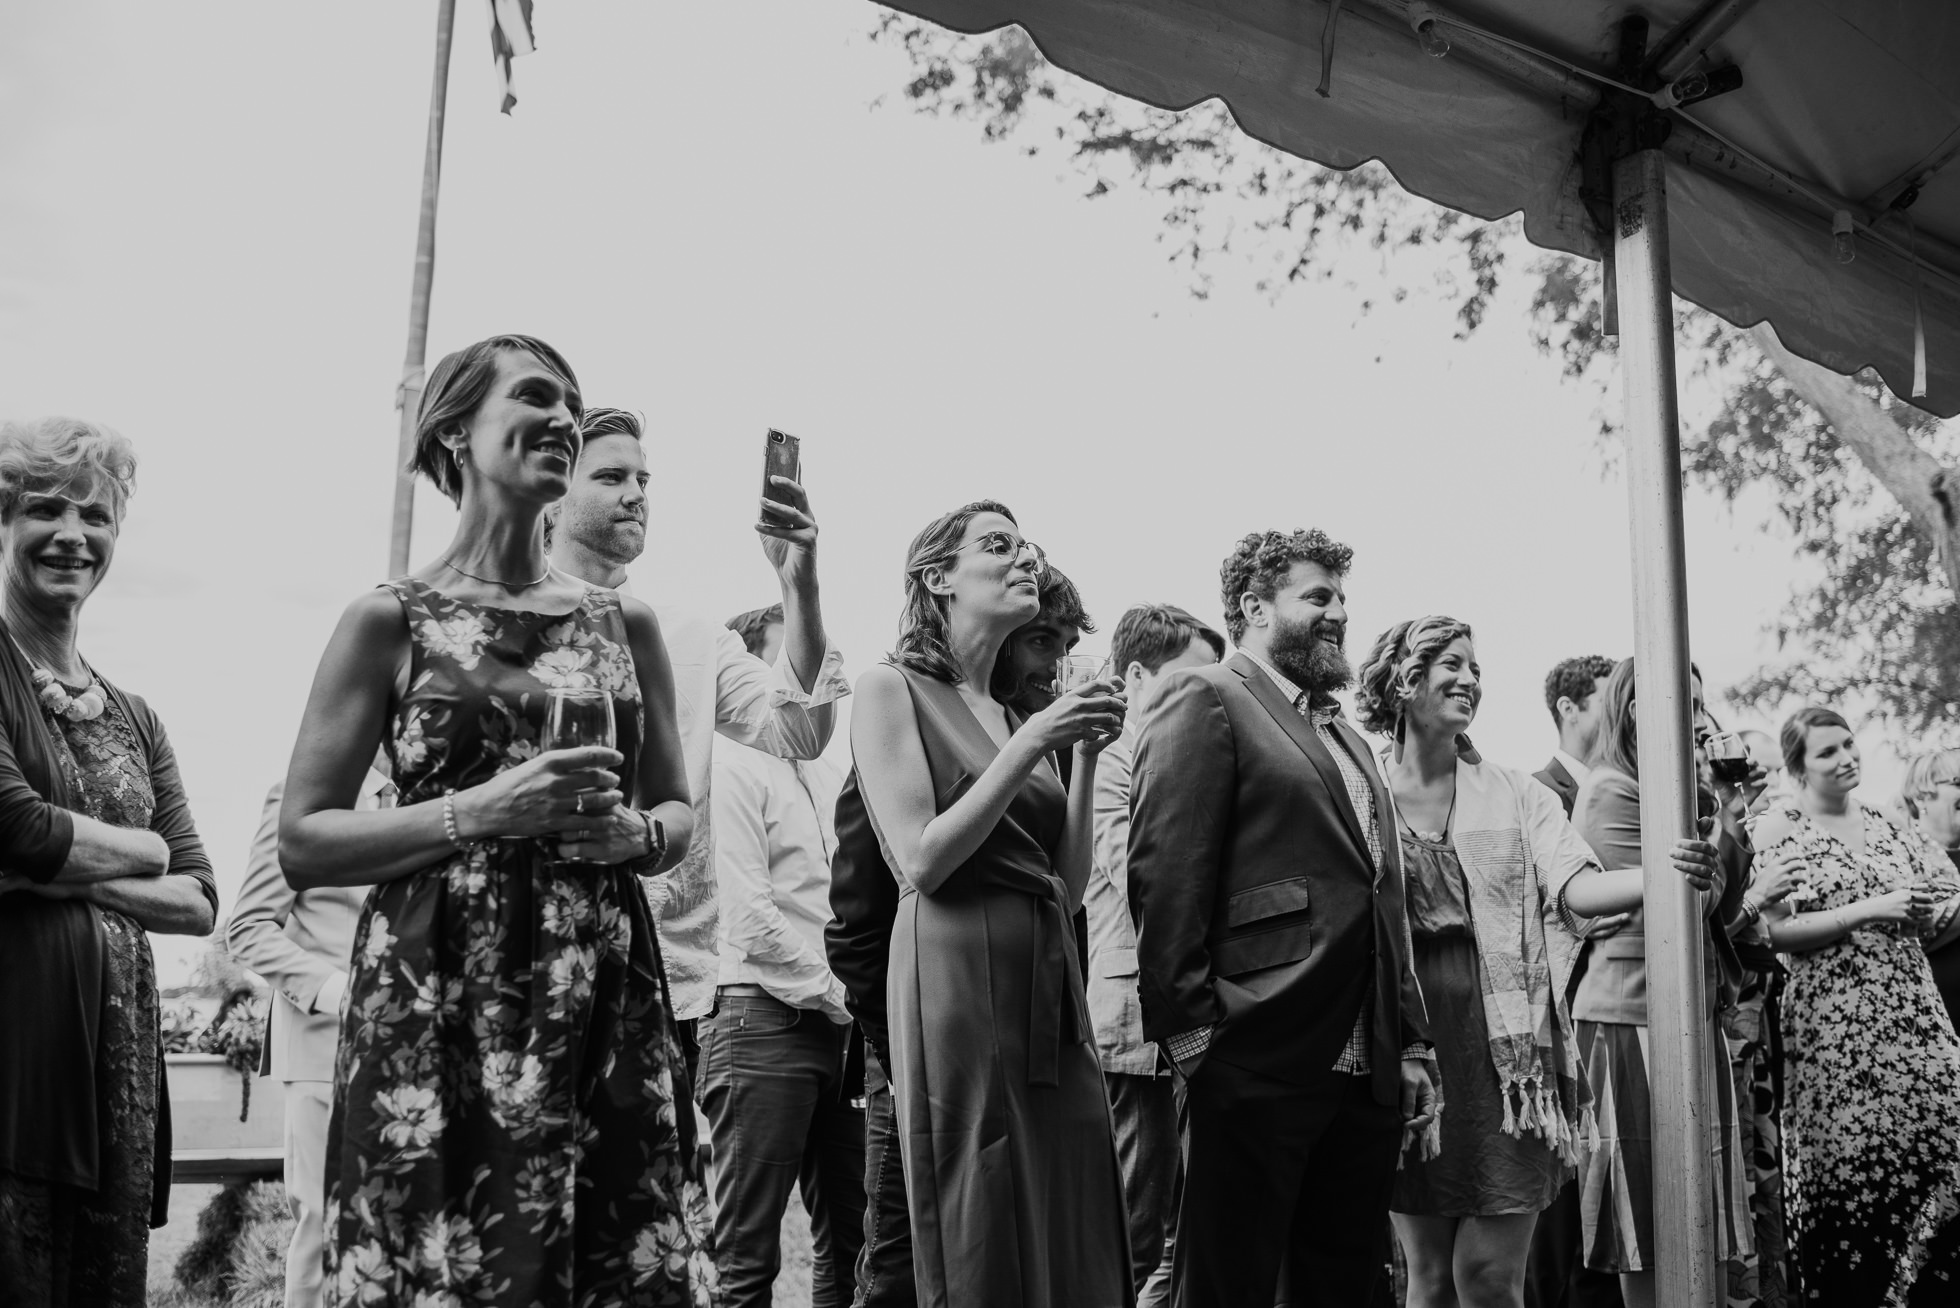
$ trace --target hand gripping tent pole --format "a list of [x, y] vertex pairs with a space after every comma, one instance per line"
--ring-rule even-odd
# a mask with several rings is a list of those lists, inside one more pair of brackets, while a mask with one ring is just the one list
[[414, 451], [416, 419], [424, 387], [424, 367], [434, 264], [437, 206], [455, 0], [438, 0], [437, 32], [434, 73], [428, 122], [417, 243], [412, 285], [409, 335], [397, 403], [401, 413], [396, 466], [388, 577], [400, 577], [408, 572], [414, 501], [414, 477], [407, 469]]
[[1701, 896], [1670, 865], [1671, 843], [1695, 832], [1684, 539], [1664, 155], [1653, 148], [1634, 151], [1613, 166], [1614, 248], [1624, 392], [1624, 431], [1632, 545], [1639, 774], [1649, 1015], [1648, 1074], [1652, 1105], [1652, 1149], [1657, 1303], [1673, 1308], [1714, 1308], [1718, 1304], [1714, 1239], [1714, 1082], [1707, 1055], [1712, 1012], [1706, 995]]

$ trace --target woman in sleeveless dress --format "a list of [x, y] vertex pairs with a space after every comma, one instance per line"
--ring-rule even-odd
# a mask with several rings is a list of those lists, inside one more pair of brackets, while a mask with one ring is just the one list
[[[441, 561], [355, 601], [325, 651], [293, 757], [281, 829], [281, 865], [295, 886], [374, 884], [356, 933], [336, 1071], [325, 1202], [327, 1301], [334, 1304], [709, 1305], [715, 1295], [708, 1222], [686, 1080], [641, 877], [658, 874], [684, 855], [692, 830], [667, 659], [654, 615], [642, 605], [552, 570], [544, 548], [544, 509], [566, 493], [579, 450], [577, 384], [567, 363], [543, 341], [496, 337], [444, 358], [434, 371], [418, 417], [417, 467], [460, 505], [458, 532]], [[597, 689], [611, 695], [619, 748], [539, 749], [549, 689]], [[401, 802], [392, 811], [352, 812], [357, 788], [378, 740], [391, 751]]]
[[1807, 708], [1792, 716], [1780, 732], [1785, 766], [1798, 788], [1794, 803], [1761, 819], [1753, 836], [1762, 855], [1793, 847], [1805, 864], [1808, 892], [1763, 911], [1772, 944], [1791, 959], [1782, 1006], [1785, 1064], [1784, 1138], [1789, 1227], [1806, 1301], [1835, 1308], [1952, 1304], [1960, 1299], [1960, 1046], [1924, 953], [1960, 935], [1960, 887], [1947, 868], [1928, 868], [1918, 843], [1852, 794], [1862, 776], [1857, 748], [1845, 718], [1828, 709]]
[[[1003, 506], [984, 500], [942, 517], [915, 538], [907, 559], [905, 617], [892, 660], [860, 678], [852, 726], [853, 754], [872, 823], [901, 887], [888, 979], [892, 1077], [908, 1189], [918, 1302], [926, 1308], [1120, 1308], [1133, 1302], [1127, 1232], [1118, 1166], [1071, 919], [1080, 905], [1089, 870], [1096, 753], [1120, 732], [1124, 705], [1109, 682], [1092, 683], [1023, 720], [986, 695], [1006, 635], [1036, 615], [1042, 559]], [[1073, 745], [1073, 792], [1065, 793], [1051, 755]]]
[[[1433, 1139], [1409, 1150], [1396, 1179], [1390, 1214], [1409, 1265], [1409, 1308], [1518, 1308], [1534, 1227], [1598, 1134], [1593, 1095], [1581, 1065], [1569, 995], [1582, 932], [1597, 919], [1639, 906], [1641, 872], [1608, 874], [1566, 818], [1556, 793], [1527, 774], [1483, 760], [1467, 738], [1483, 695], [1472, 630], [1452, 617], [1433, 616], [1393, 626], [1377, 640], [1358, 674], [1356, 720], [1391, 741], [1384, 772], [1394, 797], [1404, 863], [1415, 968], [1428, 1009], [1444, 1100]], [[1678, 842], [1674, 865], [1697, 886], [1707, 884], [1716, 851], [1703, 840]]]

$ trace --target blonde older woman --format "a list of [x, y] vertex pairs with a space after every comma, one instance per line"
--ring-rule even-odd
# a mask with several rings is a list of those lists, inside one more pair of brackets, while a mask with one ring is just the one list
[[78, 649], [80, 610], [109, 570], [134, 476], [135, 452], [120, 434], [82, 420], [52, 418], [0, 425], [0, 846], [7, 852], [0, 882], [0, 989], [8, 1008], [0, 1027], [0, 1302], [42, 1305], [143, 1305], [150, 1228], [164, 1221], [170, 1155], [154, 966], [146, 932], [203, 935], [215, 924], [216, 889], [161, 722], [144, 702], [103, 678]]
[[[1943, 874], [1942, 860], [1960, 870], [1960, 749], [1949, 748], [1920, 754], [1911, 761], [1902, 788], [1901, 801], [1925, 846], [1924, 857]], [[1936, 986], [1956, 1028], [1960, 1028], [1960, 940], [1929, 946], [1926, 952]], [[1935, 915], [1937, 924], [1943, 926], [1950, 909]]]

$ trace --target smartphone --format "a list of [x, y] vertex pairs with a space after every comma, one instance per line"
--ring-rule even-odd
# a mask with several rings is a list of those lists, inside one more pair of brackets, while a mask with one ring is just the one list
[[771, 479], [777, 475], [801, 483], [800, 438], [771, 428], [766, 433], [762, 489], [763, 499], [780, 501], [780, 494]]

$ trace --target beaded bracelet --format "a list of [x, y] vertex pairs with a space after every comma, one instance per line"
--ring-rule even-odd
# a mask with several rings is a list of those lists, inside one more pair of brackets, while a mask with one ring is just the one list
[[452, 789], [445, 792], [442, 809], [442, 819], [445, 836], [454, 847], [460, 850], [467, 849], [467, 845], [460, 836], [455, 815], [455, 793]]

